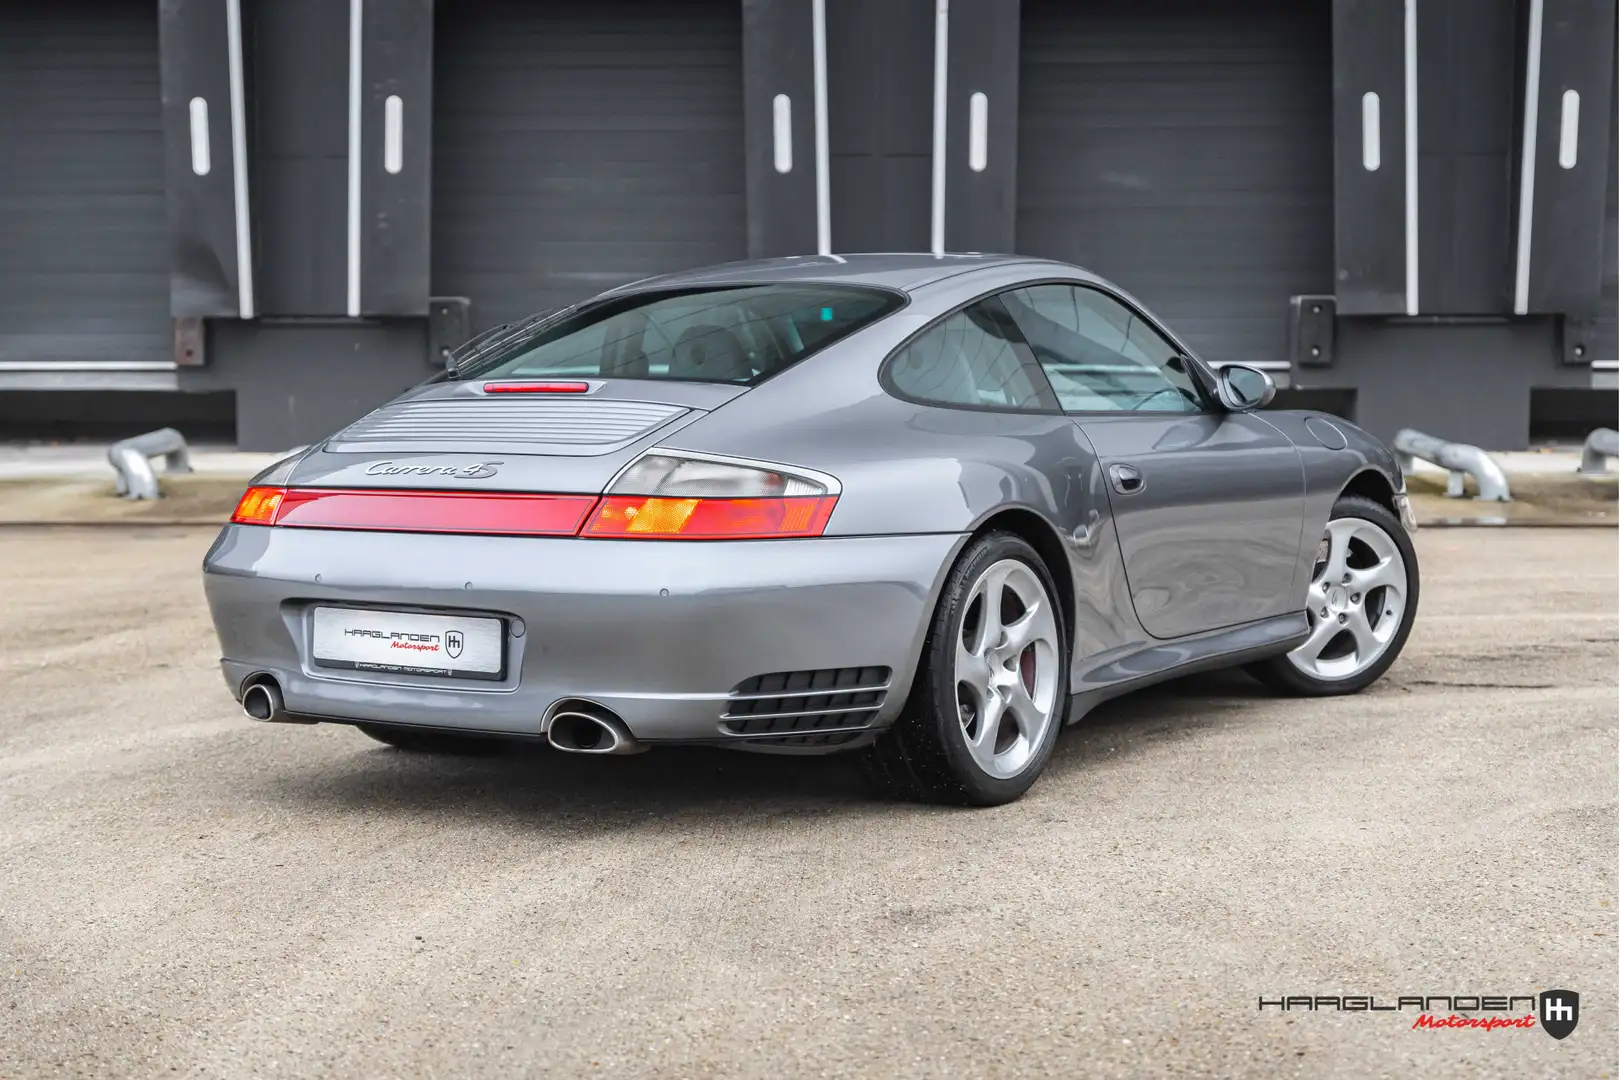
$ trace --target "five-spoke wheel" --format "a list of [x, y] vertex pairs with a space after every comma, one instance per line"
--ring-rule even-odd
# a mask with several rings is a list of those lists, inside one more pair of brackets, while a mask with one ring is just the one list
[[1367, 669], [1383, 655], [1404, 620], [1408, 587], [1406, 560], [1390, 535], [1374, 522], [1353, 516], [1331, 521], [1321, 542], [1307, 598], [1307, 615], [1312, 627], [1310, 638], [1287, 655], [1290, 661], [1306, 674], [1325, 679], [1348, 679]]
[[1306, 598], [1309, 635], [1288, 654], [1252, 665], [1247, 669], [1263, 681], [1290, 692], [1314, 695], [1353, 693], [1380, 678], [1402, 649], [1417, 607], [1419, 583], [1416, 558], [1409, 535], [1390, 509], [1365, 497], [1342, 496], [1335, 504], [1319, 544]]
[[1011, 533], [991, 532], [970, 541], [947, 576], [905, 707], [891, 728], [865, 754], [869, 773], [887, 790], [904, 798], [990, 806], [1014, 800], [1032, 785], [1049, 759], [1067, 704], [1068, 651], [1065, 616], [1047, 564], [1027, 541]]
[[971, 588], [955, 654], [957, 705], [963, 735], [973, 759], [991, 776], [1006, 778], [1020, 773], [1042, 743], [1056, 711], [1057, 664], [1061, 651], [1058, 625], [1050, 597], [1031, 566], [1016, 559], [1004, 559], [985, 568]]

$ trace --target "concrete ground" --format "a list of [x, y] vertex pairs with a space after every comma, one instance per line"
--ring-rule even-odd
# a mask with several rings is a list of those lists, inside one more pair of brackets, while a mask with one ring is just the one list
[[[1047, 775], [1019, 804], [969, 812], [873, 802], [845, 764], [675, 750], [606, 761], [527, 751], [483, 760], [434, 760], [385, 749], [346, 727], [257, 726], [240, 718], [220, 681], [197, 571], [212, 530], [0, 528], [0, 1076], [565, 1077], [1612, 1076], [1616, 1073], [1616, 530], [1438, 530], [1418, 535], [1425, 579], [1420, 618], [1405, 655], [1382, 683], [1358, 698], [1302, 701], [1272, 697], [1240, 675], [1207, 677], [1115, 702], [1064, 734]], [[1553, 986], [1581, 993], [1580, 1027], [1562, 1043], [1535, 1029], [1412, 1031], [1413, 1013], [1259, 1012], [1257, 999], [1291, 995], [1531, 994]]]

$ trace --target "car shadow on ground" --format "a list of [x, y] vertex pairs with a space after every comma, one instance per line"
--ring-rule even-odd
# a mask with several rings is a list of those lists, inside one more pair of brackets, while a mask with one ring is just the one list
[[[854, 755], [794, 756], [745, 753], [706, 747], [664, 747], [636, 756], [607, 757], [561, 753], [538, 743], [493, 743], [486, 755], [455, 757], [411, 753], [373, 744], [358, 732], [343, 732], [343, 747], [353, 747], [312, 770], [270, 773], [260, 779], [264, 796], [306, 807], [317, 804], [370, 814], [480, 818], [503, 817], [540, 821], [568, 829], [595, 832], [643, 825], [651, 818], [692, 815], [755, 824], [813, 813], [952, 813], [953, 808], [904, 805], [882, 797], [869, 785]], [[1048, 781], [1203, 730], [1240, 714], [1246, 702], [1271, 695], [1242, 673], [1212, 673], [1169, 682], [1106, 703], [1063, 732], [1048, 770]]]

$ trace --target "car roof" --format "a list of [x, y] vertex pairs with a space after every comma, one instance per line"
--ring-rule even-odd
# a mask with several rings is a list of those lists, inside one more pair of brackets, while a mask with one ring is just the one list
[[793, 256], [733, 262], [647, 278], [610, 290], [609, 295], [660, 289], [733, 284], [755, 284], [808, 281], [874, 285], [908, 292], [950, 277], [1000, 267], [1028, 264], [1034, 273], [1043, 267], [1075, 274], [1080, 268], [1053, 261], [1018, 255], [970, 253], [861, 253]]

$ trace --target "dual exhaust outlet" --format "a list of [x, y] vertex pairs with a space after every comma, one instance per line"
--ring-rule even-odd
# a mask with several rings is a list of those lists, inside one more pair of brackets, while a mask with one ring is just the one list
[[[603, 755], [623, 755], [641, 753], [648, 747], [636, 740], [622, 720], [610, 710], [591, 702], [572, 700], [563, 702], [556, 709], [546, 730], [547, 742], [555, 749], [566, 752]], [[277, 723], [314, 723], [318, 721], [287, 712], [279, 686], [272, 678], [264, 677], [248, 685], [243, 692], [241, 703], [244, 714], [254, 721]]]
[[286, 709], [279, 686], [272, 678], [263, 677], [247, 686], [243, 692], [241, 703], [244, 714], [250, 719], [262, 722], [314, 724], [317, 720], [289, 713]]
[[646, 745], [636, 740], [622, 720], [610, 710], [590, 702], [571, 700], [556, 705], [546, 732], [547, 742], [555, 749], [567, 752], [606, 755], [623, 755], [640, 753], [647, 749]]

